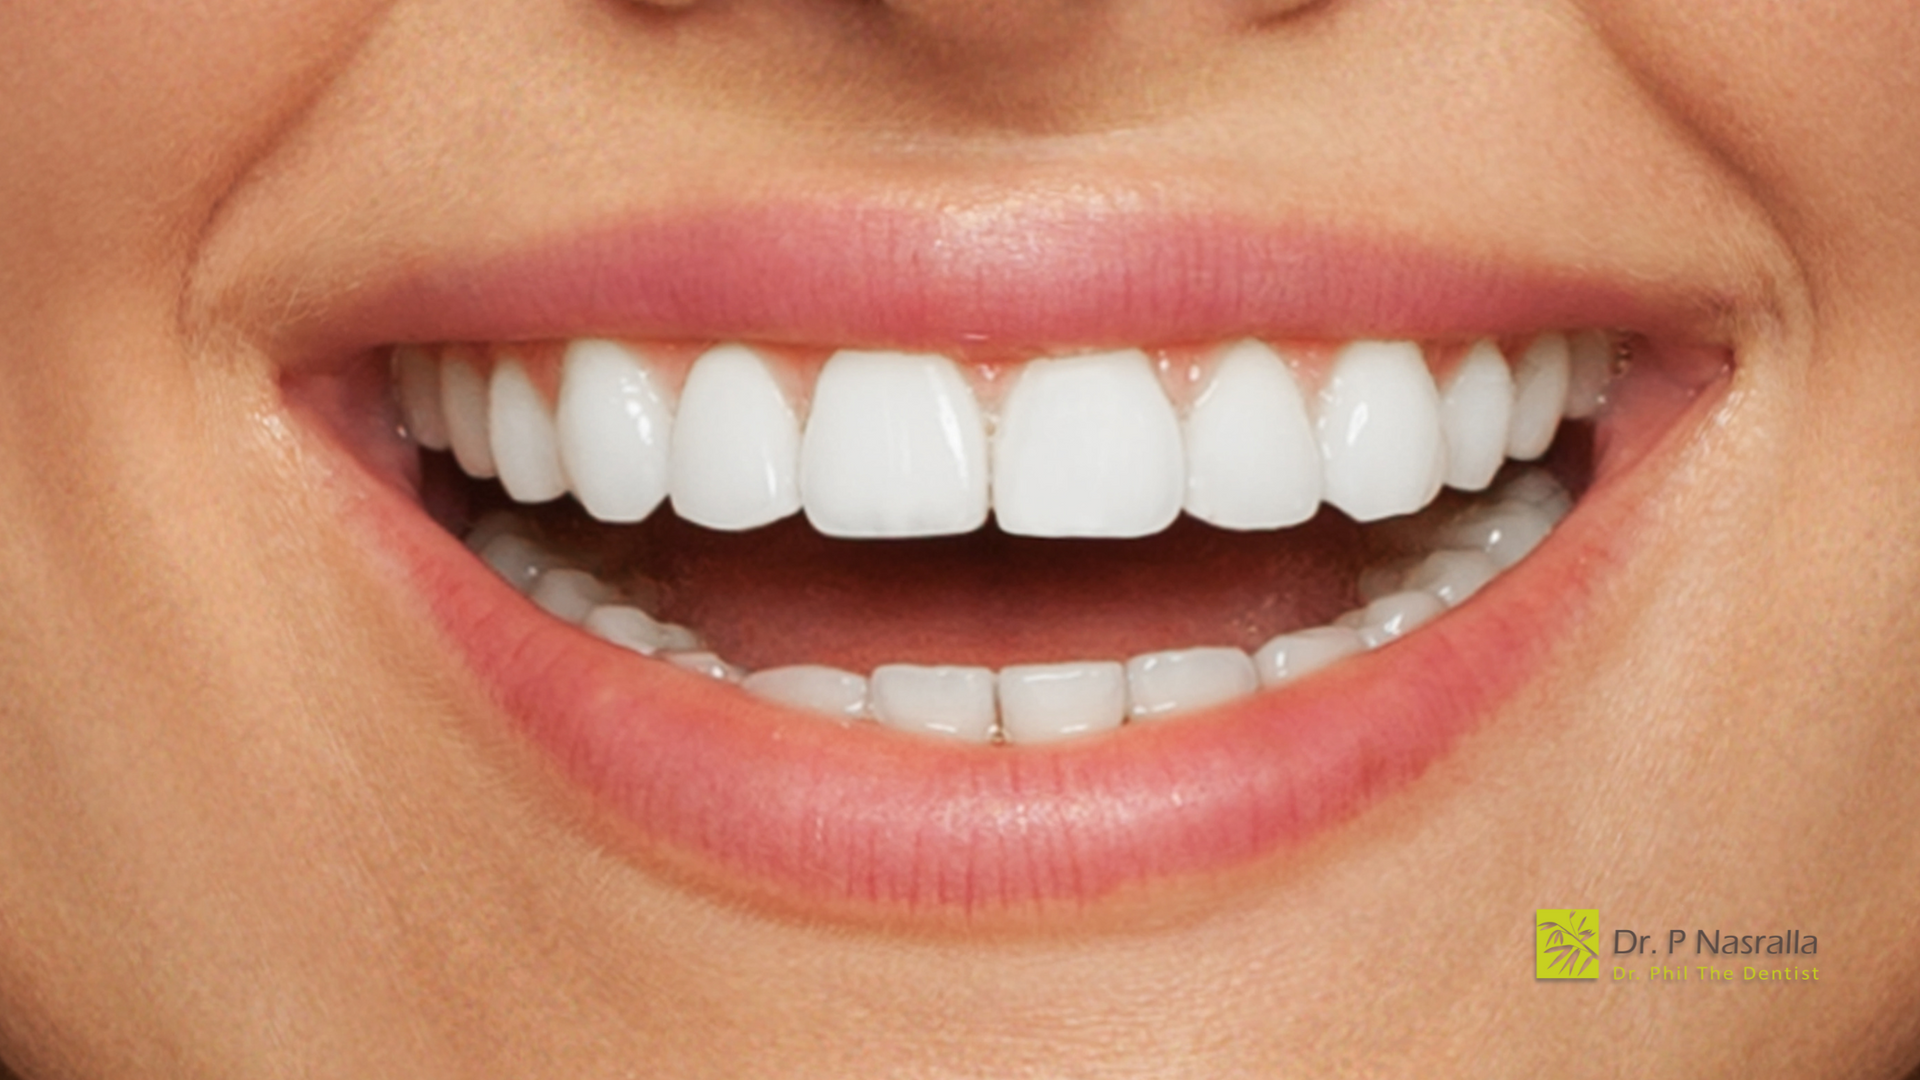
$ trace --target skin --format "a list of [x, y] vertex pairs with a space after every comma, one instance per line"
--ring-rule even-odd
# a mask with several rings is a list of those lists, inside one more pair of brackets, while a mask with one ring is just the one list
[[[191, 5], [123, 0], [0, 8], [0, 728], [0, 1057], [22, 1077], [363, 1075], [746, 1076], [1620, 1075], [1901, 1076], [1920, 1061], [1919, 769], [1920, 415], [1920, 87], [1920, 23], [1907, 0], [1759, 6], [1671, 0], [1288, 4], [1170, 2], [699, 0], [677, 11], [586, 0], [211, 0]], [[397, 252], [460, 249], [479, 222], [508, 239], [717, 192], [750, 201], [774, 176], [808, 190], [960, 201], [1059, 196], [1121, 182], [1244, 213], [1314, 208], [1496, 259], [1543, 251], [1729, 297], [1739, 364], [1732, 391], [1660, 466], [1635, 556], [1530, 686], [1416, 784], [1313, 843], [1236, 874], [1150, 890], [1122, 918], [1050, 916], [1022, 933], [976, 936], [800, 918], [678, 881], [609, 851], [580, 807], [542, 796], [540, 769], [340, 526], [303, 430], [282, 407], [265, 313], [300, 303], [288, 266], [326, 287]], [[1532, 908], [1589, 903], [1609, 926], [1816, 932], [1819, 985], [1537, 985], [1524, 969]]]

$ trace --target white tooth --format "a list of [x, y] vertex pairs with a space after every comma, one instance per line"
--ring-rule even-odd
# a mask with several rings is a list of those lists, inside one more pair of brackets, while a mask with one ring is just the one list
[[742, 345], [722, 345], [706, 352], [691, 367], [680, 396], [672, 438], [669, 490], [675, 514], [688, 521], [717, 530], [746, 530], [770, 523], [800, 510], [799, 480], [800, 426], [793, 408], [760, 355]]
[[542, 503], [566, 493], [566, 482], [558, 453], [553, 419], [546, 402], [517, 360], [505, 359], [496, 364], [491, 378], [488, 423], [492, 453], [501, 483], [511, 497], [522, 503]]
[[501, 577], [522, 593], [530, 593], [543, 573], [564, 566], [564, 561], [527, 538], [511, 533], [500, 533], [486, 543], [479, 553], [483, 561]]
[[571, 342], [566, 349], [558, 408], [559, 454], [572, 488], [581, 504], [597, 519], [610, 522], [635, 522], [647, 517], [667, 495], [668, 457], [673, 425], [673, 408], [657, 377], [630, 349], [611, 341], [587, 339]]
[[1410, 590], [1383, 597], [1372, 602], [1365, 609], [1343, 616], [1336, 625], [1346, 626], [1356, 630], [1367, 647], [1372, 648], [1394, 640], [1419, 627], [1446, 610], [1446, 605], [1434, 594], [1421, 590]]
[[1505, 460], [1514, 401], [1514, 387], [1508, 366], [1498, 347], [1488, 340], [1474, 344], [1447, 379], [1441, 402], [1442, 425], [1447, 447], [1447, 484], [1455, 489], [1475, 491], [1486, 489]]
[[1538, 509], [1556, 525], [1571, 509], [1572, 499], [1563, 486], [1545, 469], [1530, 469], [1516, 476], [1503, 486], [1499, 494], [1502, 503], [1518, 502]]
[[984, 523], [988, 508], [988, 476], [985, 425], [974, 396], [954, 364], [943, 356], [845, 350], [834, 355], [820, 372], [801, 449], [801, 493], [806, 516], [819, 532], [838, 537], [897, 537], [954, 534], [972, 531]]
[[1227, 529], [1279, 528], [1309, 520], [1319, 507], [1323, 481], [1320, 455], [1303, 398], [1286, 364], [1274, 350], [1262, 342], [1249, 340], [1232, 345], [1220, 358], [1212, 376], [1195, 401], [1184, 426], [1187, 478], [1185, 508], [1191, 515]]
[[997, 685], [1003, 735], [1009, 743], [1041, 743], [1117, 728], [1127, 713], [1125, 673], [1117, 662], [1085, 662], [1042, 665], [1016, 665], [1000, 670]]
[[1445, 472], [1446, 448], [1441, 427], [1439, 397], [1419, 347], [1413, 343], [1360, 341], [1343, 348], [1322, 391], [1317, 429], [1325, 470], [1325, 500], [1363, 523], [1418, 510], [1437, 494]]
[[394, 365], [398, 399], [409, 434], [416, 444], [431, 450], [446, 450], [450, 446], [446, 422], [441, 403], [439, 363], [425, 350], [415, 346], [399, 346], [394, 351]]
[[682, 625], [662, 623], [640, 608], [622, 604], [601, 604], [587, 614], [582, 623], [584, 628], [601, 639], [647, 656], [670, 650], [689, 652], [700, 649], [698, 636]]
[[865, 677], [838, 669], [815, 665], [794, 665], [755, 672], [742, 679], [741, 686], [748, 692], [768, 700], [849, 720], [861, 718], [867, 714], [868, 686]]
[[1320, 670], [1345, 657], [1364, 651], [1368, 647], [1357, 631], [1347, 627], [1328, 626], [1314, 628], [1277, 636], [1266, 643], [1254, 656], [1254, 665], [1263, 685], [1274, 686]]
[[619, 599], [619, 592], [586, 572], [570, 568], [554, 568], [541, 574], [530, 596], [535, 604], [561, 620], [578, 625], [598, 606]]
[[1500, 571], [1498, 565], [1482, 551], [1442, 550], [1431, 553], [1406, 575], [1403, 583], [1405, 588], [1423, 590], [1432, 593], [1448, 606], [1456, 606], [1478, 591]]
[[514, 535], [531, 538], [534, 534], [531, 524], [514, 511], [495, 510], [484, 515], [467, 531], [462, 543], [476, 554], [484, 550], [489, 543], [498, 536], [510, 533]]
[[476, 479], [488, 479], [497, 475], [488, 432], [489, 396], [487, 381], [470, 362], [463, 358], [448, 356], [442, 361], [441, 374], [442, 413], [447, 425], [449, 441], [457, 462], [465, 474]]
[[1550, 446], [1566, 405], [1570, 378], [1570, 351], [1565, 335], [1554, 333], [1538, 336], [1525, 350], [1515, 370], [1515, 403], [1507, 451], [1509, 456], [1519, 460], [1532, 460], [1542, 455]]
[[1185, 493], [1185, 462], [1178, 421], [1148, 358], [1136, 349], [1027, 363], [1003, 407], [994, 447], [994, 509], [999, 526], [1009, 533], [1033, 536], [1137, 537], [1161, 531], [1179, 515]]
[[743, 669], [726, 661], [711, 651], [686, 651], [662, 652], [659, 656], [672, 666], [722, 682], [740, 683], [746, 674]]
[[1443, 546], [1482, 550], [1503, 570], [1521, 560], [1550, 533], [1554, 524], [1547, 512], [1523, 502], [1516, 501], [1469, 513], [1440, 532], [1438, 540]]
[[1155, 719], [1216, 705], [1250, 695], [1258, 689], [1259, 681], [1250, 656], [1237, 648], [1207, 647], [1141, 655], [1128, 660], [1126, 671], [1131, 719], [1138, 720]]
[[1613, 346], [1606, 334], [1598, 331], [1582, 331], [1569, 336], [1570, 373], [1565, 412], [1568, 419], [1586, 419], [1596, 414], [1605, 403], [1607, 386], [1612, 375]]
[[901, 730], [939, 734], [977, 743], [990, 742], [996, 720], [995, 673], [985, 667], [925, 666], [897, 664], [876, 668], [871, 675], [871, 706], [874, 717], [883, 725]]

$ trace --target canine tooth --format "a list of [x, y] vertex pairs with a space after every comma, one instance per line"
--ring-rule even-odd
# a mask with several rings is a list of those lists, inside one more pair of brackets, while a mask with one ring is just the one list
[[977, 743], [990, 742], [996, 721], [995, 672], [983, 667], [896, 665], [884, 665], [872, 671], [870, 686], [872, 715], [883, 725], [901, 730], [935, 733]]
[[1028, 363], [1007, 397], [994, 445], [994, 511], [1000, 527], [1010, 533], [1033, 536], [1137, 537], [1164, 530], [1180, 512], [1187, 480], [1179, 424], [1148, 358], [1136, 349]]
[[746, 530], [776, 521], [800, 510], [799, 469], [801, 434], [796, 413], [762, 358], [748, 347], [728, 344], [709, 350], [692, 364], [680, 396], [671, 443], [669, 489], [675, 514], [686, 520], [716, 530]]
[[1284, 360], [1265, 343], [1249, 340], [1232, 345], [1221, 357], [1205, 388], [1200, 392], [1184, 424], [1187, 482], [1184, 507], [1191, 515], [1224, 528], [1243, 529], [1279, 528], [1309, 520], [1319, 508], [1323, 481], [1319, 450], [1303, 398]]
[[819, 532], [838, 537], [902, 537], [964, 533], [983, 525], [988, 509], [988, 473], [985, 425], [972, 392], [953, 363], [943, 356], [845, 350], [834, 355], [820, 372], [801, 449], [800, 490], [806, 516]]
[[593, 517], [607, 522], [635, 522], [647, 517], [666, 496], [669, 446], [674, 422], [671, 404], [648, 366], [628, 348], [611, 341], [585, 339], [571, 342], [566, 349], [558, 408], [559, 456], [576, 497]]
[[1613, 345], [1606, 335], [1598, 331], [1582, 331], [1569, 336], [1570, 373], [1565, 412], [1568, 419], [1586, 419], [1596, 414], [1605, 402], [1605, 392], [1612, 375]]
[[1134, 720], [1157, 719], [1234, 700], [1254, 693], [1260, 685], [1251, 657], [1237, 648], [1206, 647], [1136, 656], [1128, 661], [1126, 669], [1130, 716]]
[[1514, 372], [1515, 401], [1507, 451], [1509, 456], [1519, 460], [1533, 460], [1545, 453], [1552, 441], [1566, 405], [1570, 376], [1570, 349], [1565, 335], [1554, 333], [1541, 335], [1529, 344]]
[[1255, 667], [1263, 686], [1274, 686], [1322, 669], [1342, 658], [1364, 651], [1367, 647], [1359, 632], [1347, 627], [1325, 626], [1280, 635], [1268, 641], [1254, 656]]
[[398, 346], [394, 351], [394, 367], [397, 395], [409, 435], [416, 444], [431, 450], [447, 450], [449, 445], [445, 416], [442, 410], [439, 363], [423, 349], [416, 346]]
[[618, 591], [584, 571], [562, 567], [548, 570], [540, 575], [529, 597], [535, 604], [561, 620], [578, 625], [598, 606], [619, 599]]
[[664, 651], [660, 655], [666, 662], [675, 667], [722, 682], [740, 683], [746, 675], [745, 671], [736, 665], [726, 661], [711, 651], [698, 650], [694, 651]]
[[1405, 588], [1423, 590], [1432, 593], [1449, 607], [1458, 605], [1478, 591], [1500, 571], [1498, 565], [1485, 552], [1465, 550], [1442, 550], [1432, 552], [1407, 574], [1403, 583]]
[[1439, 397], [1418, 345], [1406, 342], [1360, 341], [1343, 348], [1322, 393], [1317, 430], [1325, 468], [1325, 500], [1363, 523], [1418, 510], [1437, 494], [1446, 469], [1446, 447], [1441, 427]]
[[531, 540], [513, 533], [501, 533], [486, 543], [479, 553], [483, 561], [501, 577], [522, 593], [531, 593], [541, 575], [548, 571], [565, 565], [563, 560]]
[[1439, 539], [1444, 546], [1482, 550], [1503, 570], [1517, 563], [1551, 532], [1554, 523], [1546, 511], [1523, 502], [1513, 501], [1467, 514], [1441, 531]]
[[1342, 617], [1336, 624], [1347, 626], [1357, 631], [1368, 648], [1374, 648], [1403, 636], [1445, 611], [1447, 606], [1434, 594], [1421, 590], [1408, 590], [1379, 598], [1361, 610]]
[[670, 650], [689, 653], [702, 647], [698, 637], [686, 627], [659, 621], [641, 608], [618, 603], [604, 603], [593, 608], [581, 621], [584, 628], [601, 639], [647, 656]]
[[1117, 662], [1084, 662], [1042, 665], [1018, 665], [1005, 668], [998, 675], [998, 692], [1003, 733], [1009, 743], [1042, 743], [1119, 727], [1127, 711], [1125, 674]]
[[1474, 345], [1448, 377], [1441, 398], [1441, 414], [1447, 449], [1447, 485], [1459, 490], [1478, 491], [1487, 488], [1505, 460], [1514, 403], [1514, 385], [1507, 363], [1496, 345], [1486, 340]]
[[488, 422], [491, 447], [500, 482], [510, 496], [520, 503], [542, 503], [566, 493], [566, 478], [561, 468], [553, 418], [545, 401], [518, 361], [509, 359], [499, 362], [492, 373]]
[[863, 717], [867, 714], [868, 684], [864, 677], [838, 669], [816, 665], [794, 665], [755, 672], [746, 676], [741, 683], [742, 688], [757, 696], [794, 707], [850, 720]]
[[488, 432], [489, 396], [487, 381], [470, 362], [462, 357], [449, 355], [443, 359], [440, 378], [443, 415], [447, 425], [449, 441], [457, 462], [465, 474], [476, 479], [488, 479], [497, 475]]

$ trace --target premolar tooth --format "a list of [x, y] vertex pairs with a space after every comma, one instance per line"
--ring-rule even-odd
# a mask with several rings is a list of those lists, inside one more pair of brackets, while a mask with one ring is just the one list
[[998, 693], [1003, 733], [1008, 742], [1019, 744], [1047, 742], [1115, 728], [1121, 724], [1127, 711], [1125, 674], [1120, 664], [1113, 662], [1085, 662], [1042, 665], [1018, 665], [1005, 668], [998, 675]]
[[741, 683], [746, 674], [743, 669], [726, 661], [711, 651], [698, 650], [694, 651], [664, 651], [659, 656], [672, 666], [722, 682]]
[[1557, 524], [1571, 510], [1572, 500], [1562, 485], [1549, 473], [1543, 469], [1531, 469], [1520, 474], [1503, 486], [1500, 495], [1502, 503], [1520, 503], [1537, 508], [1553, 523]]
[[565, 565], [562, 560], [533, 541], [514, 533], [502, 532], [487, 542], [478, 552], [483, 561], [501, 577], [521, 593], [531, 593], [542, 573]]
[[881, 724], [901, 730], [932, 733], [984, 744], [992, 738], [996, 716], [994, 671], [983, 667], [896, 665], [879, 666], [870, 676], [871, 712]]
[[988, 509], [988, 473], [985, 426], [972, 392], [952, 362], [941, 356], [843, 350], [831, 358], [820, 373], [801, 450], [801, 495], [808, 520], [823, 534], [842, 537], [903, 537], [965, 533], [983, 525]]
[[1517, 499], [1490, 508], [1471, 512], [1441, 531], [1439, 539], [1443, 545], [1483, 551], [1503, 570], [1520, 561], [1551, 532], [1554, 522], [1546, 511]]
[[666, 496], [669, 447], [673, 428], [673, 410], [656, 377], [635, 353], [616, 342], [588, 339], [571, 342], [566, 349], [558, 407], [559, 459], [578, 499], [593, 517], [608, 522], [636, 522], [648, 516]]
[[1570, 352], [1567, 338], [1561, 333], [1542, 334], [1529, 344], [1515, 370], [1515, 402], [1507, 450], [1509, 456], [1519, 460], [1533, 460], [1544, 454], [1551, 444], [1567, 403], [1570, 377]]
[[784, 518], [801, 508], [798, 476], [801, 432], [795, 411], [760, 355], [742, 345], [722, 345], [703, 354], [691, 367], [681, 394], [673, 430], [669, 487], [675, 514], [693, 523], [720, 530], [747, 530]]
[[1265, 343], [1249, 340], [1228, 347], [1194, 404], [1184, 424], [1187, 482], [1184, 507], [1190, 514], [1221, 527], [1235, 529], [1280, 528], [1310, 519], [1319, 507], [1323, 483], [1320, 455], [1303, 397], [1284, 360]]
[[1234, 700], [1254, 693], [1260, 684], [1252, 661], [1246, 653], [1235, 648], [1208, 647], [1138, 655], [1127, 662], [1126, 670], [1130, 715], [1133, 720], [1157, 719]]
[[578, 625], [598, 606], [619, 599], [619, 592], [582, 570], [562, 567], [548, 570], [540, 575], [530, 595], [535, 604], [561, 620]]
[[1447, 606], [1434, 594], [1421, 590], [1409, 590], [1382, 597], [1370, 603], [1366, 608], [1342, 617], [1336, 625], [1346, 626], [1356, 630], [1367, 647], [1373, 648], [1403, 636], [1445, 611]]
[[1004, 406], [994, 446], [994, 511], [1000, 527], [1010, 533], [1034, 536], [1138, 537], [1163, 530], [1179, 514], [1184, 496], [1186, 471], [1179, 424], [1148, 358], [1137, 350], [1029, 362]]
[[415, 443], [430, 450], [447, 450], [450, 444], [441, 399], [439, 363], [423, 349], [413, 346], [398, 346], [394, 352], [394, 366], [397, 395], [409, 434]]
[[1598, 331], [1582, 331], [1569, 336], [1570, 373], [1565, 412], [1568, 419], [1586, 419], [1596, 414], [1604, 403], [1607, 386], [1611, 379], [1614, 348], [1606, 334]]
[[1424, 590], [1432, 593], [1449, 607], [1461, 604], [1499, 573], [1499, 566], [1485, 552], [1474, 550], [1442, 550], [1431, 553], [1406, 575], [1403, 581], [1404, 588]]
[[1441, 427], [1439, 397], [1419, 347], [1411, 343], [1362, 341], [1344, 347], [1322, 392], [1317, 430], [1325, 468], [1325, 499], [1357, 521], [1366, 522], [1418, 510], [1437, 494], [1446, 469], [1446, 448]]
[[1254, 656], [1255, 667], [1263, 686], [1275, 686], [1322, 669], [1345, 657], [1365, 651], [1367, 645], [1356, 630], [1347, 627], [1326, 626], [1280, 635], [1267, 642]]
[[520, 503], [542, 503], [566, 493], [566, 478], [561, 467], [553, 418], [545, 401], [519, 362], [508, 358], [496, 364], [491, 377], [488, 422], [491, 449], [501, 484], [510, 496]]
[[447, 425], [449, 441], [457, 462], [465, 474], [476, 479], [488, 479], [497, 475], [488, 431], [489, 399], [488, 383], [473, 364], [462, 355], [452, 355], [452, 349], [443, 359], [440, 376], [442, 412]]
[[796, 665], [753, 672], [741, 681], [742, 688], [760, 697], [799, 708], [848, 720], [859, 719], [867, 714], [868, 684], [864, 677], [838, 669], [816, 665]]
[[641, 608], [620, 604], [601, 604], [586, 615], [582, 623], [584, 628], [601, 639], [646, 656], [672, 650], [687, 652], [699, 649], [701, 644], [697, 636], [685, 626], [660, 622]]
[[1480, 491], [1489, 485], [1505, 460], [1514, 403], [1514, 387], [1510, 370], [1498, 347], [1488, 340], [1474, 344], [1448, 377], [1441, 398], [1441, 415], [1447, 450], [1447, 485], [1459, 490]]

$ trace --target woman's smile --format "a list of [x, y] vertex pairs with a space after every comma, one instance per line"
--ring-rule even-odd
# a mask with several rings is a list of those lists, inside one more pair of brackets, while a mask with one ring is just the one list
[[[397, 547], [408, 583], [494, 695], [570, 774], [627, 815], [648, 847], [788, 901], [985, 918], [998, 910], [1064, 899], [1078, 909], [1125, 886], [1246, 863], [1340, 821], [1409, 780], [1529, 678], [1629, 546], [1627, 526], [1657, 494], [1661, 449], [1672, 459], [1732, 375], [1731, 319], [1711, 305], [1554, 270], [1478, 266], [1430, 252], [1309, 235], [1248, 238], [1105, 210], [1076, 224], [1058, 205], [1035, 224], [1086, 266], [994, 264], [962, 242], [1004, 247], [1030, 209], [968, 233], [931, 218], [842, 210], [832, 220], [867, 222], [828, 246], [795, 243], [830, 231], [793, 205], [739, 237], [737, 214], [544, 245], [521, 264], [445, 265], [313, 311], [311, 339], [287, 349], [290, 400], [412, 508], [386, 502], [370, 541]], [[1373, 336], [1302, 338], [1293, 326], [1370, 326]], [[924, 266], [925, 235], [945, 236], [939, 267]], [[556, 334], [565, 322], [617, 337]]]

